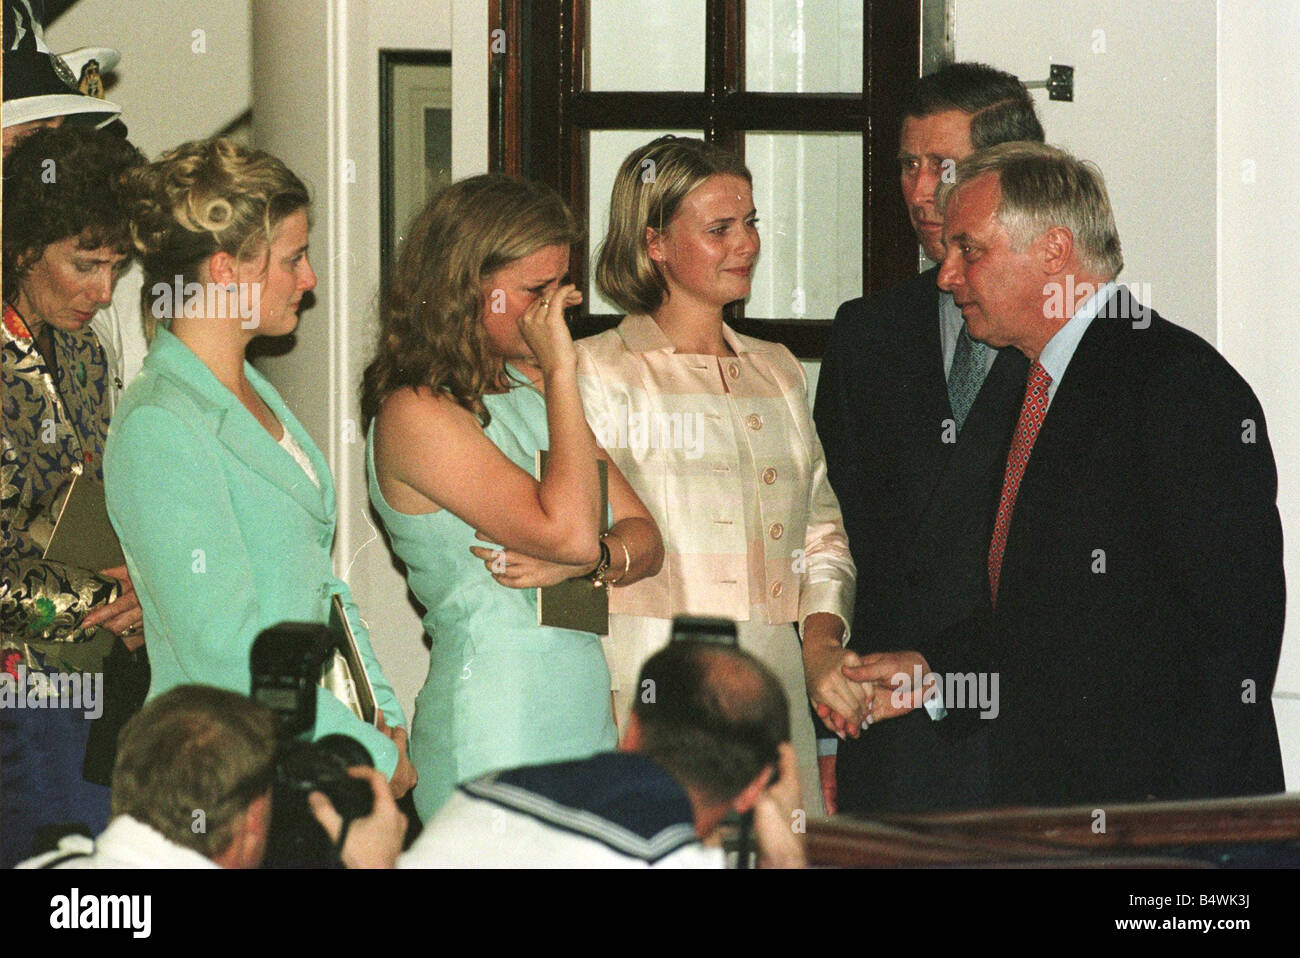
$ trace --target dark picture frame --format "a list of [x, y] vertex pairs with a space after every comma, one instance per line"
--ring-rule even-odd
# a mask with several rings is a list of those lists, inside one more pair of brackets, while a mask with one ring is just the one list
[[[451, 51], [441, 51], [385, 49], [379, 51], [379, 94], [380, 140], [379, 145], [380, 167], [380, 252], [381, 274], [386, 280], [394, 266], [399, 244], [398, 231], [404, 228], [414, 211], [398, 211], [397, 183], [399, 175], [396, 165], [399, 159], [396, 146], [405, 118], [399, 117], [401, 84], [397, 77], [398, 68], [408, 66], [445, 69], [450, 75]], [[448, 146], [445, 181], [450, 183], [450, 100], [447, 111]], [[421, 130], [420, 135], [427, 136], [428, 130]]]

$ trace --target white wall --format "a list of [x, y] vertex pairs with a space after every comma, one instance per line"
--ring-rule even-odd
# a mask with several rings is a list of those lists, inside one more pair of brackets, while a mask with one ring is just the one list
[[1011, 72], [1026, 81], [1047, 79], [1050, 63], [1075, 67], [1074, 102], [1050, 101], [1045, 90], [1033, 91], [1048, 141], [1098, 164], [1106, 179], [1123, 245], [1125, 264], [1120, 281], [1150, 289], [1148, 306], [1213, 342], [1216, 328], [1215, 105], [1215, 0], [955, 0], [953, 36], [956, 59], [981, 61]]
[[260, 0], [253, 8], [252, 70], [255, 107], [253, 126], [256, 145], [279, 156], [307, 185], [314, 199], [309, 257], [318, 277], [314, 307], [304, 311], [292, 350], [283, 356], [258, 361], [329, 459], [341, 496], [347, 477], [340, 474], [336, 445], [341, 404], [347, 400], [345, 382], [339, 366], [346, 329], [337, 319], [344, 314], [349, 271], [341, 268], [341, 216], [346, 214], [349, 191], [340, 187], [342, 158], [333, 127], [338, 115], [338, 92], [329, 80], [345, 36], [335, 20], [335, 3], [280, 0]]
[[311, 258], [318, 275], [317, 304], [304, 314], [293, 350], [285, 355], [258, 361], [328, 456], [338, 492], [339, 529], [334, 550], [336, 571], [349, 582], [369, 626], [376, 651], [408, 714], [427, 670], [428, 657], [419, 618], [370, 515], [364, 469], [364, 437], [359, 430], [358, 383], [373, 349], [379, 276], [379, 50], [389, 49], [457, 50], [453, 60], [453, 176], [459, 178], [487, 170], [487, 6], [479, 0], [403, 0], [402, 4], [347, 0], [257, 0], [253, 13], [254, 128], [257, 145], [279, 155], [306, 179], [315, 197]]
[[106, 98], [123, 107], [122, 117], [129, 129], [130, 139], [150, 158], [186, 140], [211, 136], [245, 112], [251, 103], [251, 63], [250, 0], [172, 0], [142, 3], [138, 0], [80, 0], [46, 30], [49, 47], [58, 53], [84, 46], [109, 46], [123, 55]]
[[1221, 351], [1253, 386], [1263, 406], [1279, 473], [1279, 506], [1284, 524], [1286, 565], [1291, 589], [1287, 633], [1274, 699], [1290, 790], [1300, 790], [1300, 624], [1294, 574], [1300, 567], [1300, 414], [1294, 400], [1295, 370], [1300, 369], [1300, 324], [1295, 317], [1300, 297], [1300, 243], [1295, 240], [1295, 225], [1300, 222], [1300, 188], [1296, 180], [1300, 141], [1300, 126], [1293, 105], [1300, 101], [1300, 77], [1293, 52], [1300, 48], [1300, 3], [1295, 0], [1259, 0], [1253, 3], [1220, 2], [1218, 30], [1218, 332]]

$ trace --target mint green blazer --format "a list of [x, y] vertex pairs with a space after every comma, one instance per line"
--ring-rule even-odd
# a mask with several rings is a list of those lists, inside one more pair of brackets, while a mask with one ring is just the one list
[[[249, 653], [261, 630], [285, 620], [327, 623], [332, 593], [340, 593], [388, 726], [407, 725], [396, 696], [381, 671], [348, 586], [333, 575], [330, 554], [336, 523], [336, 500], [330, 472], [323, 455], [271, 385], [248, 363], [244, 369], [253, 387], [307, 454], [320, 481], [320, 488], [186, 345], [165, 329], [159, 330], [141, 372], [126, 392], [112, 419], [105, 451], [104, 469], [109, 516], [118, 534], [141, 606], [152, 675], [150, 698], [183, 683], [210, 684], [246, 694], [250, 691]], [[360, 720], [323, 689], [319, 695], [315, 734], [346, 733], [365, 745], [379, 770], [390, 776], [398, 762], [396, 748], [388, 738]]]

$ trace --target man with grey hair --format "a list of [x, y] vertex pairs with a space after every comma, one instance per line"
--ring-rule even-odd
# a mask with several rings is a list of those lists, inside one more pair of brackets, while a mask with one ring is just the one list
[[977, 153], [957, 164], [954, 185], [939, 189], [946, 251], [938, 281], [960, 307], [971, 336], [996, 348], [1014, 347], [1030, 361], [1028, 380], [1006, 464], [987, 554], [988, 605], [967, 627], [950, 629], [925, 649], [927, 671], [997, 674], [1001, 702], [989, 729], [990, 797], [994, 804], [1052, 805], [1263, 794], [1284, 789], [1271, 694], [1281, 645], [1285, 598], [1276, 472], [1261, 407], [1249, 386], [1209, 343], [1162, 318], [1114, 281], [1122, 265], [1121, 248], [1103, 179], [1096, 169], [1051, 146], [1015, 142]]
[[[844, 303], [836, 315], [819, 377], [814, 415], [827, 460], [828, 475], [841, 506], [859, 581], [850, 645], [879, 676], [908, 673], [924, 659], [914, 650], [931, 636], [968, 616], [982, 600], [983, 559], [992, 525], [985, 504], [995, 498], [1028, 367], [1018, 351], [990, 349], [972, 340], [950, 295], [938, 289], [935, 266], [888, 289]], [[984, 64], [959, 61], [918, 79], [904, 102], [898, 154], [902, 199], [925, 258], [937, 262], [943, 258], [942, 219], [933, 206], [936, 187], [952, 176], [954, 164], [977, 149], [1012, 140], [1044, 140], [1031, 95], [1015, 76]], [[847, 812], [922, 811], [984, 804], [986, 783], [984, 728], [946, 722], [934, 707], [868, 730], [850, 730], [834, 760], [840, 808]]]

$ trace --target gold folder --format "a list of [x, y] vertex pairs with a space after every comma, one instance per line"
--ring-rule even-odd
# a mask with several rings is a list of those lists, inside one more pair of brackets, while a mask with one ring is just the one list
[[[609, 603], [607, 589], [595, 587], [587, 578], [576, 578], [538, 589], [538, 625], [587, 632], [603, 635], [608, 632]], [[600, 479], [602, 529], [606, 528], [605, 521], [608, 516], [608, 463], [598, 459], [597, 464]], [[540, 480], [548, 450], [538, 450], [536, 457], [537, 476]]]
[[125, 562], [120, 544], [108, 516], [103, 483], [82, 473], [74, 473], [67, 493], [60, 508], [50, 540], [43, 554], [43, 558], [75, 567], [95, 571], [122, 566]]

